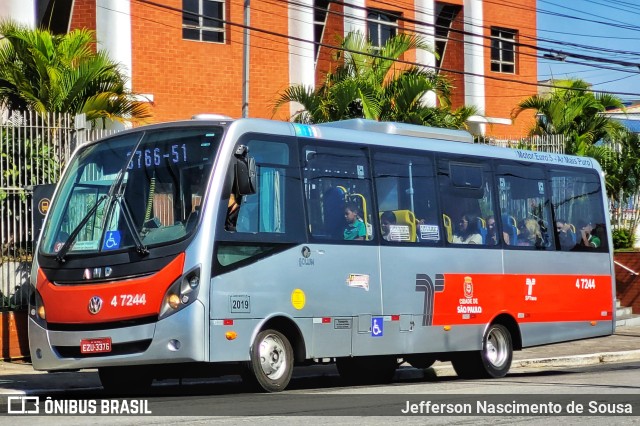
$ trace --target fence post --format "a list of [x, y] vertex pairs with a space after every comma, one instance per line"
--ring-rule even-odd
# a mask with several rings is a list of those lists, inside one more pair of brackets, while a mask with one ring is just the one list
[[83, 145], [87, 140], [87, 129], [86, 114], [82, 113], [75, 116], [74, 122], [74, 126], [76, 135], [76, 146], [73, 148]]

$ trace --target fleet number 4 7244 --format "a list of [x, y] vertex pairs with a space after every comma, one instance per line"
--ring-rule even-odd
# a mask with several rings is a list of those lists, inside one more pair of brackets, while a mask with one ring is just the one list
[[115, 307], [122, 306], [120, 307], [129, 306], [137, 306], [146, 304], [146, 294], [124, 294], [117, 296], [119, 295], [113, 296], [110, 304]]
[[593, 278], [578, 278], [575, 284], [576, 288], [581, 289], [595, 289], [596, 287], [595, 279]]

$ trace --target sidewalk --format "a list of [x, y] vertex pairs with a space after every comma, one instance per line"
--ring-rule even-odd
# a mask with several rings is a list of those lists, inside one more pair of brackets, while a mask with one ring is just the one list
[[[574, 367], [604, 363], [635, 361], [640, 360], [640, 327], [617, 327], [616, 333], [610, 336], [531, 348], [515, 352], [511, 372], [515, 372], [523, 369], [561, 367]], [[87, 371], [50, 373], [34, 371], [30, 363], [20, 362], [0, 362], [0, 394], [28, 394], [70, 390], [91, 389], [99, 389], [101, 386], [96, 370]], [[437, 372], [446, 372], [447, 376], [452, 370], [449, 363], [437, 363], [434, 367]]]

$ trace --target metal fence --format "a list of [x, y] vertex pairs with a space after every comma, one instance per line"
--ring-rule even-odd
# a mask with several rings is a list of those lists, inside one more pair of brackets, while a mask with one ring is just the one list
[[33, 186], [56, 183], [71, 154], [78, 144], [96, 139], [114, 132], [113, 130], [97, 130], [87, 128], [84, 115], [76, 116], [50, 113], [44, 116], [31, 112], [4, 112], [0, 119], [0, 309], [17, 309], [25, 307], [28, 301], [27, 284], [29, 278], [35, 238], [32, 205]]
[[542, 136], [520, 137], [517, 138], [505, 137], [479, 136], [474, 139], [478, 143], [502, 147], [547, 152], [561, 154], [565, 153], [565, 139], [564, 135], [546, 135]]

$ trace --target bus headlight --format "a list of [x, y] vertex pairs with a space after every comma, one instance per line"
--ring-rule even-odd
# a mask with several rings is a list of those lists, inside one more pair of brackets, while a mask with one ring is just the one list
[[170, 286], [165, 294], [162, 305], [160, 310], [159, 319], [165, 318], [177, 312], [195, 301], [198, 295], [200, 279], [200, 267], [198, 266], [185, 274]]
[[43, 327], [46, 327], [46, 310], [44, 304], [40, 295], [38, 291], [32, 288], [29, 303], [29, 316], [38, 324]]

